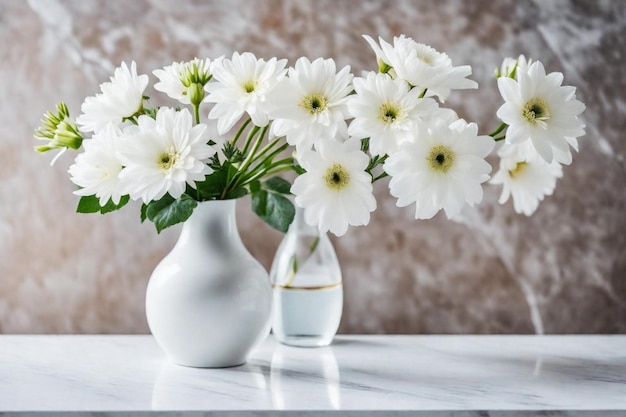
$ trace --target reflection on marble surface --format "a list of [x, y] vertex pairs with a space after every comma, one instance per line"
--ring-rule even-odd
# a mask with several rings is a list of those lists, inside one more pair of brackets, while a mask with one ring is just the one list
[[323, 409], [336, 410], [341, 409], [340, 378], [339, 370], [332, 346], [317, 348], [301, 348], [277, 344], [272, 357], [270, 379], [273, 404], [274, 408], [280, 410], [298, 409], [301, 403], [301, 396], [312, 396], [318, 399], [318, 408]]
[[341, 335], [329, 348], [307, 349], [281, 346], [271, 337], [255, 350], [245, 366], [217, 369], [186, 368], [170, 364], [150, 336], [0, 336], [0, 412], [47, 412], [216, 411], [254, 411], [250, 415], [270, 415], [262, 412], [295, 411], [305, 412], [370, 410], [391, 411], [448, 411], [469, 412], [503, 410], [535, 412], [547, 411], [590, 412], [618, 410], [626, 414], [626, 336], [353, 336]]
[[[188, 403], [194, 405], [182, 409], [203, 409], [212, 406], [216, 409], [258, 408], [263, 409], [273, 408], [266, 394], [269, 390], [267, 377], [269, 370], [267, 365], [256, 363], [248, 363], [238, 367], [217, 369], [212, 372], [205, 369], [185, 367], [174, 364], [165, 359], [154, 383], [151, 406], [151, 410], [180, 410], [182, 404]], [[255, 407], [247, 407], [243, 405], [252, 403]]]
[[[515, 215], [510, 205], [497, 206], [498, 189], [488, 187], [483, 206], [466, 214], [463, 223], [453, 223], [440, 216], [427, 222], [411, 220], [411, 209], [398, 209], [382, 183], [375, 186], [379, 207], [368, 228], [356, 228], [334, 243], [344, 271], [345, 309], [340, 332], [367, 333], [626, 333], [626, 201], [625, 184], [626, 76], [626, 2], [588, 0], [468, 2], [445, 0], [430, 2], [370, 0], [359, 2], [267, 0], [258, 1], [232, 0], [227, 2], [140, 0], [130, 2], [86, 0], [7, 0], [0, 2], [0, 118], [3, 159], [0, 168], [0, 332], [49, 332], [100, 333], [147, 332], [143, 304], [149, 273], [174, 244], [179, 228], [157, 235], [150, 224], [139, 224], [139, 205], [106, 216], [74, 215], [76, 200], [66, 173], [72, 157], [67, 155], [51, 170], [45, 158], [33, 154], [32, 131], [43, 113], [63, 97], [76, 113], [84, 96], [93, 94], [120, 61], [134, 59], [144, 74], [176, 60], [248, 50], [264, 57], [324, 56], [336, 58], [339, 66], [350, 64], [355, 74], [376, 64], [362, 33], [387, 37], [403, 32], [448, 53], [455, 63], [472, 65], [481, 90], [455, 93], [448, 103], [463, 116], [479, 123], [482, 131], [491, 131], [496, 121], [490, 117], [501, 103], [491, 72], [504, 56], [523, 53], [543, 61], [549, 71], [565, 71], [565, 83], [578, 86], [577, 94], [589, 107], [584, 116], [589, 134], [581, 140], [581, 150], [555, 190], [532, 218]], [[250, 213], [248, 199], [239, 204], [241, 235], [251, 251], [267, 267], [281, 238]]]

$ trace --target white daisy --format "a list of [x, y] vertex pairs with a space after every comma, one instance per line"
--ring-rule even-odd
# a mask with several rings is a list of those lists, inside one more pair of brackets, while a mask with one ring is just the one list
[[142, 109], [143, 101], [143, 93], [149, 81], [147, 75], [137, 75], [136, 62], [132, 61], [130, 70], [124, 61], [115, 71], [109, 82], [102, 83], [100, 87], [101, 93], [86, 98], [81, 107], [82, 114], [77, 118], [77, 123], [83, 132], [97, 132], [110, 123], [120, 123], [126, 118], [133, 116]]
[[517, 80], [504, 77], [498, 78], [498, 86], [505, 103], [497, 110], [497, 116], [505, 123], [509, 125], [506, 132], [506, 143], [517, 144], [530, 141], [538, 153], [546, 162], [550, 163], [554, 160], [567, 165], [571, 163], [572, 157], [569, 147], [577, 137], [585, 134], [584, 125], [578, 117], [585, 109], [585, 105], [575, 98], [575, 87], [561, 85], [563, 78], [563, 73], [555, 72], [546, 75], [543, 65], [539, 62], [535, 62], [525, 71], [517, 70]]
[[355, 78], [353, 83], [356, 94], [351, 96], [348, 100], [348, 108], [354, 120], [350, 124], [348, 131], [350, 136], [358, 138], [370, 137], [370, 150], [373, 155], [391, 154], [397, 150], [399, 144], [412, 139], [417, 128], [416, 124], [432, 116], [438, 104], [430, 98], [419, 99], [420, 90], [411, 88], [404, 80], [393, 80], [387, 75], [370, 72], [365, 79], [361, 78]]
[[287, 60], [279, 60], [272, 58], [268, 61], [256, 58], [252, 53], [248, 52], [241, 54], [235, 52], [231, 59], [222, 59], [213, 69], [214, 82], [206, 84], [205, 89], [209, 94], [205, 99], [206, 102], [215, 103], [209, 114], [209, 119], [218, 119], [218, 130], [222, 134], [230, 130], [245, 112], [249, 115], [256, 126], [264, 127], [270, 122], [267, 114], [268, 108], [267, 95], [274, 89], [279, 81], [284, 77]]
[[512, 196], [515, 211], [529, 216], [535, 212], [540, 202], [547, 195], [551, 195], [555, 189], [557, 179], [562, 177], [562, 166], [557, 162], [548, 163], [538, 156], [527, 158], [529, 151], [525, 148], [527, 142], [521, 145], [514, 145], [504, 144], [498, 152], [500, 158], [500, 168], [490, 181], [491, 184], [503, 184], [502, 193], [499, 200], [499, 204], [503, 204]]
[[316, 143], [317, 152], [309, 149], [299, 152], [299, 161], [301, 165], [307, 172], [297, 177], [290, 191], [296, 196], [295, 201], [297, 205], [305, 209], [305, 220], [309, 225], [318, 227], [321, 232], [329, 231], [341, 237], [347, 230], [349, 225], [356, 226], [369, 224], [370, 213], [376, 209], [376, 202], [372, 190], [371, 177], [365, 170], [369, 161], [367, 155], [360, 151], [360, 142], [356, 140], [349, 140], [345, 142], [339, 142], [334, 140], [322, 139]]
[[370, 36], [364, 35], [364, 37], [375, 52], [380, 66], [380, 62], [384, 62], [388, 71], [395, 77], [402, 79], [422, 90], [427, 89], [426, 96], [437, 96], [443, 103], [454, 89], [470, 89], [477, 88], [478, 84], [474, 81], [466, 78], [473, 73], [470, 65], [454, 67], [450, 58], [444, 53], [439, 52], [430, 46], [415, 42], [412, 38], [404, 36], [394, 37], [393, 46], [379, 37], [380, 47]]
[[90, 138], [83, 141], [84, 152], [78, 155], [68, 171], [72, 182], [80, 187], [74, 194], [82, 196], [89, 196], [94, 195], [99, 198], [99, 202], [102, 207], [111, 199], [115, 204], [119, 204], [121, 196], [124, 195], [120, 182], [119, 175], [123, 167], [117, 155], [120, 138], [123, 132], [115, 125], [111, 123]]
[[119, 158], [125, 167], [120, 176], [126, 191], [133, 200], [142, 199], [144, 203], [159, 199], [167, 193], [178, 199], [184, 192], [187, 184], [195, 189], [195, 181], [202, 181], [211, 171], [205, 162], [216, 152], [208, 143], [209, 139], [206, 126], [202, 124], [192, 125], [192, 116], [186, 108], [178, 112], [171, 108], [161, 107], [156, 116], [156, 120], [146, 116], [138, 117], [138, 126], [127, 127], [123, 132], [127, 135], [118, 149]]
[[187, 105], [192, 104], [191, 97], [197, 98], [192, 103], [199, 104], [204, 97], [204, 87], [211, 78], [211, 63], [209, 59], [196, 59], [186, 62], [175, 62], [161, 69], [154, 70], [153, 73], [159, 80], [154, 86], [155, 89], [168, 95], [169, 97]]
[[295, 67], [289, 69], [288, 78], [283, 79], [272, 95], [271, 100], [274, 106], [269, 115], [275, 120], [272, 125], [272, 133], [277, 136], [285, 136], [288, 143], [295, 146], [299, 149], [310, 149], [314, 141], [321, 137], [332, 138], [347, 138], [347, 125], [345, 119], [349, 117], [346, 102], [346, 97], [352, 90], [351, 82], [353, 76], [350, 72], [350, 67], [346, 66], [337, 73], [334, 60], [319, 58], [312, 62], [302, 56], [295, 62]]
[[484, 159], [494, 147], [495, 142], [488, 136], [477, 136], [477, 126], [473, 123], [467, 124], [464, 120], [460, 119], [449, 125], [442, 121], [436, 121], [430, 126], [420, 126], [417, 141], [403, 143], [400, 147], [400, 151], [391, 155], [384, 164], [384, 170], [392, 177], [389, 185], [391, 194], [398, 198], [397, 206], [403, 207], [415, 202], [416, 206], [415, 219], [430, 219], [442, 208], [450, 219], [460, 212], [464, 204], [471, 206], [482, 201], [483, 196], [482, 183], [488, 180], [491, 167]]

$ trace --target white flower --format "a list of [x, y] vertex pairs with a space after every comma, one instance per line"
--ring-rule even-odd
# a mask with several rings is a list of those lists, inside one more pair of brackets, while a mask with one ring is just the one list
[[406, 81], [422, 90], [427, 89], [426, 96], [437, 96], [443, 103], [450, 94], [452, 89], [468, 89], [477, 88], [478, 84], [474, 81], [466, 78], [473, 73], [469, 65], [454, 67], [450, 58], [444, 53], [439, 52], [430, 46], [416, 42], [411, 38], [403, 36], [393, 38], [393, 46], [379, 37], [380, 47], [370, 36], [364, 35], [364, 37], [375, 52], [379, 63], [384, 62], [389, 68], [389, 72], [396, 77]]
[[410, 89], [409, 85], [403, 80], [394, 80], [387, 75], [370, 72], [365, 79], [361, 78], [355, 78], [353, 83], [356, 94], [351, 96], [348, 100], [348, 108], [354, 119], [350, 124], [348, 131], [350, 136], [358, 138], [370, 137], [370, 150], [373, 155], [379, 155], [390, 154], [396, 151], [400, 143], [413, 139], [418, 123], [433, 115], [438, 103], [428, 98], [419, 99], [419, 89]]
[[575, 98], [575, 87], [567, 86], [561, 86], [563, 79], [563, 73], [555, 72], [546, 75], [543, 65], [539, 62], [535, 62], [525, 72], [518, 68], [517, 75], [517, 81], [506, 77], [498, 78], [498, 86], [505, 103], [497, 110], [497, 116], [505, 123], [509, 125], [506, 132], [506, 143], [513, 144], [520, 144], [526, 141], [530, 141], [538, 153], [546, 162], [550, 163], [554, 160], [567, 165], [571, 163], [572, 158], [569, 146], [574, 143], [576, 137], [584, 135], [584, 125], [578, 117], [585, 109], [585, 105]]
[[119, 158], [125, 167], [120, 176], [126, 191], [133, 200], [141, 198], [144, 203], [160, 199], [167, 193], [178, 199], [184, 192], [187, 184], [195, 189], [195, 181], [201, 181], [212, 171], [204, 162], [216, 152], [208, 143], [207, 127], [202, 124], [192, 126], [192, 116], [186, 108], [178, 112], [170, 108], [164, 107], [159, 109], [155, 120], [147, 116], [139, 116], [137, 125], [124, 129], [126, 136], [118, 149]]
[[312, 62], [302, 56], [296, 61], [294, 69], [290, 67], [288, 77], [281, 82], [270, 98], [274, 106], [269, 115], [275, 120], [272, 125], [272, 132], [277, 136], [285, 135], [288, 143], [295, 146], [299, 149], [309, 149], [319, 137], [344, 139], [347, 135], [347, 125], [344, 119], [349, 118], [345, 99], [352, 89], [351, 82], [353, 76], [350, 72], [350, 67], [346, 66], [337, 73], [334, 60], [319, 58]]
[[211, 63], [209, 59], [196, 59], [186, 62], [175, 62], [161, 69], [154, 70], [153, 73], [159, 80], [154, 86], [155, 89], [168, 95], [169, 97], [187, 105], [192, 104], [190, 97], [195, 94], [201, 96], [197, 102], [199, 104], [204, 96], [204, 92], [203, 88], [211, 78]]
[[307, 172], [297, 177], [291, 189], [292, 193], [296, 196], [295, 201], [298, 206], [305, 208], [304, 218], [307, 223], [312, 226], [317, 226], [321, 232], [329, 231], [341, 237], [347, 230], [349, 225], [357, 226], [369, 224], [370, 213], [376, 209], [376, 201], [372, 192], [371, 176], [365, 172], [369, 159], [366, 154], [360, 151], [360, 142], [356, 140], [350, 140], [343, 142], [321, 138], [316, 144], [317, 151], [307, 149], [299, 153], [299, 162]]
[[124, 195], [120, 182], [119, 175], [122, 170], [122, 165], [117, 155], [120, 139], [122, 132], [118, 127], [111, 123], [90, 138], [83, 141], [84, 152], [77, 156], [74, 163], [68, 170], [71, 176], [71, 181], [80, 187], [74, 194], [82, 196], [89, 196], [94, 195], [99, 198], [99, 202], [102, 207], [111, 199], [115, 204], [119, 204], [121, 196]]
[[529, 149], [522, 149], [526, 147], [527, 142], [521, 145], [514, 145], [504, 144], [497, 153], [501, 157], [499, 170], [489, 182], [493, 184], [503, 184], [503, 189], [498, 203], [503, 204], [512, 196], [515, 211], [529, 216], [535, 212], [540, 202], [547, 195], [551, 195], [555, 189], [557, 178], [562, 178], [562, 166], [557, 162], [547, 163], [537, 155], [528, 159]]
[[256, 58], [252, 53], [248, 52], [241, 54], [235, 52], [231, 59], [222, 59], [213, 69], [213, 77], [217, 82], [208, 83], [204, 88], [209, 94], [204, 101], [211, 103], [216, 103], [209, 113], [209, 119], [218, 119], [218, 130], [222, 134], [230, 130], [245, 112], [249, 114], [255, 126], [265, 127], [269, 121], [267, 113], [268, 109], [267, 95], [275, 88], [277, 83], [284, 77], [287, 60], [279, 60], [272, 58], [268, 61]]
[[431, 123], [436, 120], [440, 120], [440, 121], [449, 125], [458, 120], [459, 118], [458, 114], [453, 110], [449, 108], [437, 107], [432, 113], [430, 120]]
[[136, 63], [132, 61], [130, 70], [124, 62], [116, 69], [109, 82], [102, 83], [100, 87], [101, 93], [86, 98], [81, 107], [82, 114], [77, 118], [77, 123], [83, 132], [97, 132], [110, 123], [121, 123], [123, 119], [134, 115], [142, 108], [143, 100], [143, 93], [149, 81], [147, 75], [137, 75]]
[[415, 202], [416, 206], [415, 219], [431, 219], [441, 208], [445, 211], [448, 218], [452, 218], [460, 212], [464, 204], [471, 206], [482, 201], [483, 193], [481, 184], [489, 179], [490, 166], [484, 159], [494, 147], [494, 140], [488, 136], [477, 136], [477, 126], [473, 123], [467, 124], [464, 120], [460, 119], [450, 124], [437, 120], [430, 127], [421, 125], [416, 142], [404, 142], [400, 147], [400, 151], [391, 155], [384, 164], [385, 171], [392, 176], [389, 186], [391, 194], [398, 198], [397, 206], [403, 207]]

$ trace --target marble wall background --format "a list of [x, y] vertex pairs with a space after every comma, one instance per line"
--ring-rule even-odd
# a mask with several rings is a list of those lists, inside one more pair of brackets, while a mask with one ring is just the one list
[[[76, 114], [85, 95], [91, 95], [121, 61], [135, 59], [144, 74], [173, 61], [249, 50], [262, 57], [281, 56], [294, 61], [299, 55], [334, 57], [340, 65], [351, 64], [355, 73], [374, 66], [374, 57], [360, 35], [365, 33], [389, 38], [402, 32], [448, 53], [457, 64], [471, 64], [481, 90], [457, 93], [449, 103], [463, 116], [478, 122], [486, 132], [495, 126], [494, 114], [501, 102], [491, 73], [502, 57], [522, 53], [543, 61], [549, 70], [564, 71], [567, 84], [578, 86], [578, 97], [587, 104], [588, 135], [581, 140], [581, 150], [552, 195], [530, 219], [515, 214], [511, 206], [496, 205], [499, 189], [488, 188], [483, 206], [467, 214], [462, 223], [452, 223], [440, 215], [430, 221], [413, 221], [411, 209], [397, 209], [384, 184], [376, 184], [379, 207], [368, 228], [354, 229], [335, 243], [343, 267], [346, 290], [345, 311], [340, 331], [358, 333], [626, 333], [626, 168], [624, 163], [626, 120], [626, 3], [618, 1], [573, 0], [455, 1], [195, 1], [0, 0], [0, 243], [0, 333], [134, 333], [147, 331], [143, 308], [145, 286], [151, 270], [175, 242], [179, 228], [157, 236], [151, 224], [140, 225], [138, 206], [105, 216], [74, 214], [76, 199], [66, 173], [72, 158], [67, 156], [51, 169], [48, 158], [32, 153], [32, 132], [43, 113], [62, 98]], [[281, 236], [252, 215], [247, 199], [238, 204], [242, 235], [250, 250], [268, 267]]]

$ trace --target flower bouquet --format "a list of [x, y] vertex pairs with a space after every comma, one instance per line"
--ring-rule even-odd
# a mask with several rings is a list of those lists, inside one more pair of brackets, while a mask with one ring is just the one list
[[[351, 226], [366, 225], [376, 204], [371, 184], [390, 175], [389, 189], [400, 207], [415, 203], [415, 218], [429, 219], [442, 209], [452, 218], [465, 206], [482, 202], [482, 184], [488, 180], [491, 167], [485, 159], [499, 141], [500, 166], [490, 183], [503, 185], [501, 204], [512, 195], [515, 211], [531, 215], [545, 195], [551, 195], [564, 165], [572, 162], [571, 148], [578, 150], [576, 138], [584, 134], [584, 126], [579, 117], [585, 106], [575, 98], [575, 87], [562, 86], [563, 74], [556, 72], [547, 75], [541, 62], [507, 58], [496, 72], [497, 84], [505, 103], [496, 111], [502, 125], [488, 135], [479, 135], [477, 125], [458, 118], [455, 112], [441, 106], [453, 90], [477, 88], [477, 83], [467, 78], [473, 73], [470, 66], [454, 66], [447, 55], [404, 36], [395, 37], [392, 44], [365, 36], [375, 53], [379, 69], [354, 78], [348, 66], [338, 70], [333, 59], [298, 59], [293, 67], [286, 69], [287, 60], [257, 59], [252, 53], [234, 53], [232, 57], [176, 63], [153, 72], [158, 80], [154, 87], [187, 108], [151, 107], [144, 92], [149, 82], [148, 75], [138, 75], [135, 63], [118, 67], [110, 81], [100, 85], [101, 93], [86, 98], [77, 119], [72, 119], [65, 103], [58, 104], [56, 113], [47, 113], [35, 137], [48, 143], [36, 148], [40, 153], [54, 149], [82, 150], [69, 170], [71, 181], [78, 186], [78, 211], [106, 213], [120, 208], [130, 200], [142, 200], [141, 218], [153, 221], [158, 231], [187, 219], [198, 202], [252, 196], [252, 210], [276, 229], [285, 231], [295, 215], [291, 201], [283, 196], [293, 192], [296, 204], [305, 208], [305, 222], [340, 236]], [[293, 185], [275, 174], [291, 170], [298, 174]], [[208, 116], [200, 113], [203, 102], [211, 106]]]

